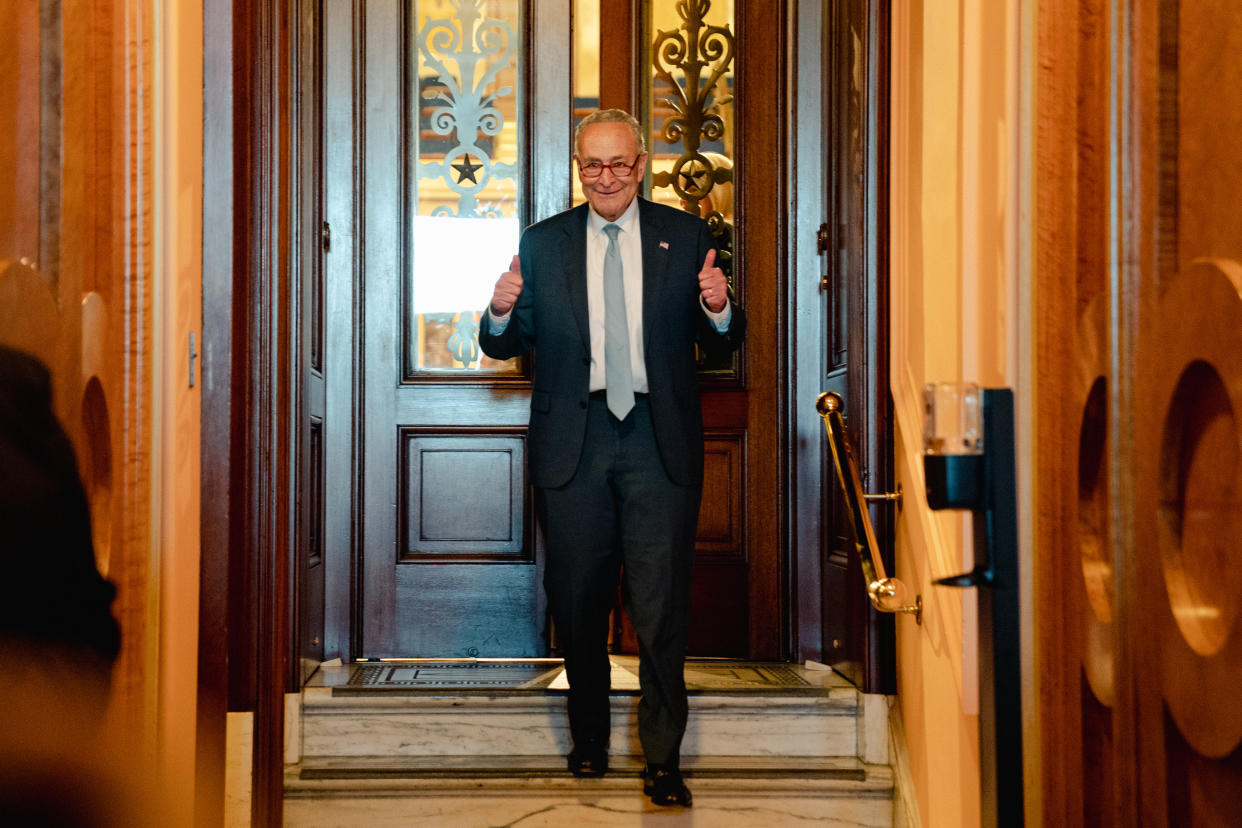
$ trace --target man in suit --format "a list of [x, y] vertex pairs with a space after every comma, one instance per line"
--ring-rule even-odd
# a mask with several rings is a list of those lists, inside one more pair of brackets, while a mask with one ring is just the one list
[[691, 805], [691, 795], [680, 775], [679, 754], [688, 714], [684, 669], [695, 536], [702, 487], [703, 437], [694, 345], [712, 354], [738, 348], [745, 333], [745, 314], [730, 298], [711, 234], [702, 219], [637, 197], [648, 157], [639, 122], [620, 110], [601, 110], [583, 119], [575, 135], [575, 159], [587, 203], [527, 228], [509, 270], [500, 276], [481, 327], [480, 346], [492, 358], [505, 359], [536, 350], [528, 443], [529, 467], [546, 544], [545, 586], [570, 687], [568, 705], [572, 740], [569, 768], [576, 776], [602, 776], [607, 770], [610, 665], [607, 653], [608, 618], [618, 582], [639, 642], [640, 675], [639, 734], [647, 762], [643, 789], [657, 805]]

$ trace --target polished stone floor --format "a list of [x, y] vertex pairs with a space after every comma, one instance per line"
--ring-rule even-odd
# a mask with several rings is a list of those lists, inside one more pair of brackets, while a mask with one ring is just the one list
[[606, 828], [632, 828], [639, 826], [703, 826], [713, 828], [781, 828], [785, 826], [826, 826], [830, 828], [888, 828], [893, 824], [891, 801], [880, 797], [823, 796], [810, 791], [760, 789], [749, 793], [732, 780], [690, 781], [695, 800], [692, 808], [661, 808], [650, 803], [632, 779], [622, 788], [606, 780], [576, 780], [573, 790], [531, 787], [526, 790], [503, 790], [498, 783], [437, 794], [425, 792], [415, 799], [373, 797], [285, 800], [286, 825], [292, 828], [348, 828], [352, 826], [430, 828], [546, 828], [598, 826]]

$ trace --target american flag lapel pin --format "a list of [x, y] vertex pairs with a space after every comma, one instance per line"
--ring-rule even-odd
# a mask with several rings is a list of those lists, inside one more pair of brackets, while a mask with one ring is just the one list
[[666, 250], [669, 249], [669, 243], [666, 241], [660, 241], [659, 243], [659, 247]]

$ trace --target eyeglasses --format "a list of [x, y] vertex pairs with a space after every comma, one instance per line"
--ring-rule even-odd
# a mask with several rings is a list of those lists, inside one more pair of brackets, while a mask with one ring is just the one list
[[583, 165], [579, 160], [578, 165], [580, 174], [583, 178], [591, 180], [599, 178], [605, 169], [609, 170], [616, 178], [623, 178], [629, 176], [643, 154], [641, 151], [631, 163], [617, 162], [606, 164], [594, 160]]

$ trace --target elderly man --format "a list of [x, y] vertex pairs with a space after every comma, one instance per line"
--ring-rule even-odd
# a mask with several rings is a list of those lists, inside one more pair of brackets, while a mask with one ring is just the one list
[[680, 774], [679, 755], [688, 713], [684, 674], [693, 554], [702, 485], [703, 439], [694, 345], [712, 354], [738, 348], [745, 333], [745, 313], [731, 301], [711, 234], [702, 219], [637, 197], [647, 161], [643, 132], [633, 116], [616, 109], [595, 112], [582, 121], [574, 137], [578, 174], [588, 202], [527, 228], [509, 270], [499, 277], [481, 329], [481, 348], [493, 358], [508, 359], [533, 350], [537, 352], [529, 431], [529, 467], [546, 544], [545, 587], [570, 687], [568, 708], [573, 747], [567, 763], [576, 776], [602, 776], [607, 770], [610, 670], [607, 648], [609, 614], [619, 579], [624, 603], [638, 635], [640, 672], [639, 735], [647, 763], [643, 789], [657, 805], [691, 805], [691, 795]]

